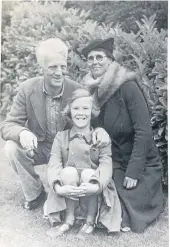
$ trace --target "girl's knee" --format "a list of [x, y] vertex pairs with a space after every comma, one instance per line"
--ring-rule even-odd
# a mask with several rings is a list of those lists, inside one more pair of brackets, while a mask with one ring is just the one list
[[82, 171], [81, 176], [81, 182], [89, 182], [91, 178], [95, 173], [95, 170], [91, 169], [86, 169]]
[[64, 186], [65, 185], [72, 185], [76, 186], [79, 182], [79, 176], [77, 171], [76, 168], [72, 167], [65, 167], [65, 169], [64, 167], [60, 173], [60, 178]]

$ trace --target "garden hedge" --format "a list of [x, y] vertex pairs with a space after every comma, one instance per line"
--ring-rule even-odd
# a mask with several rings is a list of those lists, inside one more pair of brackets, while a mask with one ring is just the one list
[[131, 31], [136, 32], [138, 29], [138, 25], [136, 24], [136, 20], [140, 20], [144, 15], [148, 17], [156, 13], [156, 27], [159, 31], [162, 27], [167, 29], [168, 25], [168, 1], [111, 1], [66, 1], [65, 7], [68, 8], [72, 7], [87, 10], [85, 11], [91, 10], [89, 18], [93, 20], [97, 21], [101, 23], [104, 22], [105, 24], [112, 23], [112, 28], [119, 22], [121, 25], [123, 30], [127, 32]]

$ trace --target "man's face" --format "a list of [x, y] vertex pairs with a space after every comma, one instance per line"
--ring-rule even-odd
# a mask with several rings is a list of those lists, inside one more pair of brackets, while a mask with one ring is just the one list
[[46, 83], [48, 83], [48, 86], [55, 88], [57, 87], [61, 87], [63, 82], [64, 76], [66, 72], [67, 67], [65, 63], [61, 61], [59, 61], [57, 57], [53, 56], [55, 57], [50, 57], [47, 59], [46, 60], [43, 68], [44, 70], [44, 74], [46, 79]]
[[82, 129], [83, 128], [90, 127], [91, 114], [92, 108], [92, 101], [91, 97], [84, 97], [77, 99], [73, 101], [70, 107], [71, 115], [72, 120], [75, 127]]
[[108, 67], [111, 62], [111, 59], [107, 57], [105, 53], [102, 51], [94, 50], [92, 51], [88, 54], [87, 61], [88, 66], [92, 73], [95, 79], [96, 78], [102, 76], [106, 71]]

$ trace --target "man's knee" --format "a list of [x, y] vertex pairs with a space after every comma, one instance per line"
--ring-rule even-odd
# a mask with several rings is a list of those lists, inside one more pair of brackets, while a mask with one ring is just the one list
[[14, 141], [10, 140], [8, 140], [5, 145], [4, 149], [6, 158], [7, 158], [9, 162], [13, 162], [15, 159], [15, 161], [18, 160], [22, 160], [24, 156], [24, 159], [28, 157], [29, 159], [30, 157], [30, 156], [27, 150], [23, 149], [21, 146], [21, 145]]
[[64, 167], [60, 173], [60, 178], [63, 184], [66, 185], [71, 185], [76, 186], [79, 182], [79, 176], [77, 170], [73, 167], [65, 167], [65, 169]]
[[11, 157], [11, 155], [13, 155], [17, 154], [17, 153], [19, 149], [19, 145], [15, 142], [11, 140], [8, 140], [8, 142], [7, 140], [4, 148], [5, 154], [7, 158]]
[[86, 169], [82, 171], [81, 176], [81, 182], [85, 182], [85, 183], [90, 181], [91, 177], [94, 175], [95, 171], [92, 169]]

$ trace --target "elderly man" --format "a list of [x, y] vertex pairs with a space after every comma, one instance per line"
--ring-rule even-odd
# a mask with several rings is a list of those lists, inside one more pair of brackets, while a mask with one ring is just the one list
[[[61, 112], [66, 105], [68, 99], [74, 90], [81, 87], [81, 85], [65, 77], [67, 62], [68, 50], [65, 44], [59, 39], [50, 39], [41, 42], [36, 51], [37, 61], [43, 69], [44, 76], [30, 79], [22, 83], [13, 103], [12, 107], [1, 129], [3, 139], [7, 140], [5, 148], [6, 155], [9, 162], [19, 176], [23, 192], [25, 197], [24, 208], [29, 210], [38, 207], [44, 200], [46, 196], [43, 185], [39, 177], [34, 170], [34, 166], [36, 165], [48, 163], [51, 147], [56, 133], [69, 127], [67, 120], [63, 116]], [[94, 141], [96, 137], [97, 144], [103, 143], [102, 138], [103, 130], [100, 129], [94, 133]]]

